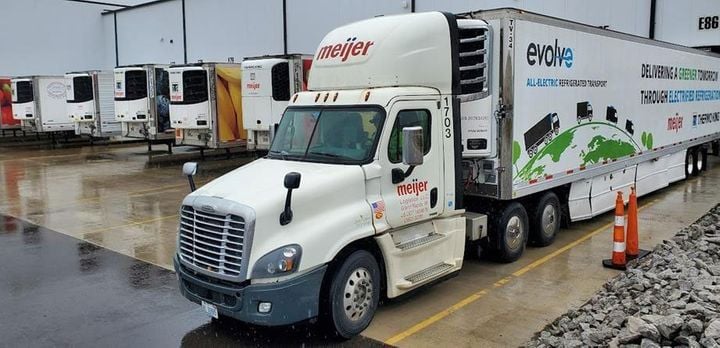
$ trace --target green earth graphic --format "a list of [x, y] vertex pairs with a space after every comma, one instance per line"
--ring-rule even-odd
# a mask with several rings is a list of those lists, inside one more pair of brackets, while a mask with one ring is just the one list
[[[630, 155], [643, 148], [627, 133], [613, 124], [600, 122], [590, 122], [577, 125], [557, 135], [521, 168], [516, 170], [515, 180], [527, 181], [544, 176], [548, 167], [554, 163], [558, 163], [564, 156], [578, 156], [577, 161], [566, 157], [567, 163], [578, 163], [572, 167], [589, 165]], [[596, 135], [581, 136], [591, 139], [584, 148], [573, 142], [580, 132], [591, 132]], [[519, 145], [513, 149], [513, 165], [517, 160], [520, 154], [517, 150]], [[561, 169], [571, 169], [573, 167]]]

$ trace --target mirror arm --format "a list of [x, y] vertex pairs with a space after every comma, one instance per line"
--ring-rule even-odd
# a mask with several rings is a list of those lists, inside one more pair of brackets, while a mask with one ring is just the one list
[[196, 186], [192, 175], [188, 175], [188, 177], [190, 187], [192, 193], [193, 192], [196, 190]]
[[393, 184], [397, 184], [402, 182], [408, 177], [412, 174], [413, 171], [416, 166], [414, 165], [410, 165], [407, 170], [403, 172], [402, 169], [398, 168], [394, 168], [392, 171], [392, 182]]
[[288, 224], [292, 221], [293, 215], [293, 213], [290, 206], [291, 202], [292, 193], [292, 189], [288, 189], [288, 191], [286, 197], [285, 206], [283, 211], [280, 215], [279, 222], [282, 226], [284, 226]]

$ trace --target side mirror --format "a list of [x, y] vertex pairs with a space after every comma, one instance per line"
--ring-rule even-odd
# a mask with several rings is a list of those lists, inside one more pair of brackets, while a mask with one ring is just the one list
[[285, 188], [290, 190], [299, 188], [300, 184], [301, 176], [301, 174], [296, 172], [289, 172], [291, 173], [287, 173], [284, 179], [284, 186]]
[[299, 188], [301, 179], [301, 174], [296, 172], [288, 172], [284, 178], [284, 187], [288, 190], [287, 192], [285, 204], [283, 212], [281, 212], [279, 219], [279, 223], [283, 226], [288, 224], [292, 221], [293, 217], [293, 213], [291, 209], [291, 204], [292, 190]]
[[424, 148], [423, 129], [419, 126], [415, 126], [413, 127], [404, 127], [402, 130], [403, 134], [402, 153], [402, 160], [405, 165], [415, 166], [423, 164], [424, 152]]
[[194, 182], [193, 176], [196, 175], [198, 166], [199, 165], [195, 162], [186, 162], [183, 166], [183, 174], [188, 177], [190, 187], [191, 191], [192, 192], [196, 190], [196, 186]]

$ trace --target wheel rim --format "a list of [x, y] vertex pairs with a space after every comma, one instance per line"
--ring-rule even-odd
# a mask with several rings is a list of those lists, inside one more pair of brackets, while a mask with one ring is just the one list
[[522, 222], [518, 216], [512, 216], [508, 221], [506, 228], [506, 237], [508, 245], [512, 249], [516, 249], [521, 246], [522, 238], [522, 231], [523, 229]]
[[549, 204], [544, 207], [542, 215], [541, 221], [543, 232], [546, 236], [552, 236], [556, 228], [557, 220], [557, 214], [556, 210], [554, 206]]
[[688, 160], [690, 161], [687, 161], [687, 173], [692, 173], [693, 171], [693, 165], [692, 160]]
[[703, 162], [702, 156], [703, 155], [699, 154], [697, 160], [697, 169], [699, 170], [703, 170], [704, 163]]
[[365, 268], [360, 267], [353, 271], [346, 281], [345, 290], [343, 294], [343, 304], [344, 312], [347, 318], [352, 321], [357, 321], [363, 319], [368, 313], [372, 303], [373, 293], [373, 285], [371, 276], [369, 271]]

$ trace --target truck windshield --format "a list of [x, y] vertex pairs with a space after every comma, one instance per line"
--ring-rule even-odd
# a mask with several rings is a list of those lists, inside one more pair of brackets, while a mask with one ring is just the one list
[[332, 108], [319, 107], [315, 108], [288, 108], [282, 118], [267, 157], [280, 159], [343, 164], [361, 164], [369, 162], [372, 158], [385, 116], [384, 109], [377, 107], [358, 107]]

